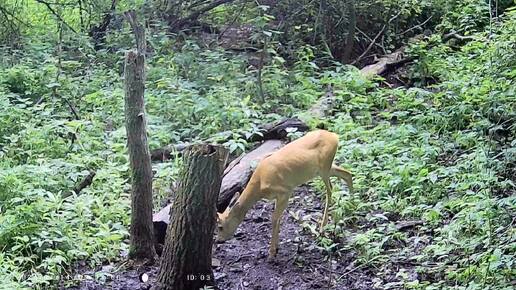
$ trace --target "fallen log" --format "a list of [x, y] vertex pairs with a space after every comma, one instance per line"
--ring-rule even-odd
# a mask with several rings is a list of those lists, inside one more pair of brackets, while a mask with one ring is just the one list
[[445, 42], [451, 39], [455, 39], [461, 42], [465, 42], [475, 40], [475, 37], [471, 36], [464, 36], [459, 34], [455, 31], [452, 31], [448, 33], [443, 35], [442, 38], [442, 42]]
[[[153, 215], [154, 241], [159, 244], [164, 244], [166, 232], [167, 227], [170, 221], [170, 209], [172, 205], [172, 203], [170, 203], [159, 211]], [[161, 251], [157, 251], [159, 256]]]
[[[363, 67], [360, 71], [366, 78], [371, 78], [377, 75], [384, 75], [404, 65], [413, 61], [415, 57], [406, 57], [404, 54], [406, 46], [403, 46], [396, 50], [395, 52], [385, 55], [377, 60], [375, 63]], [[441, 36], [441, 41], [446, 42], [452, 39], [456, 39], [460, 43], [471, 41], [475, 39], [473, 36], [465, 36], [458, 34], [455, 30]], [[413, 42], [421, 40], [428, 35], [423, 34], [419, 34], [409, 39], [407, 43], [413, 43]], [[426, 49], [429, 49], [433, 46], [431, 45]]]
[[[92, 184], [94, 178], [96, 174], [96, 172], [92, 170], [90, 170], [88, 174], [81, 180], [81, 182], [74, 187], [73, 192], [77, 195], [79, 195], [83, 189], [87, 187]], [[64, 199], [72, 195], [72, 194], [71, 190], [70, 192], [66, 192], [62, 194], [62, 198]]]
[[[279, 140], [268, 140], [252, 151], [236, 159], [229, 164], [224, 171], [217, 206], [217, 211], [221, 212], [225, 210], [234, 194], [238, 192], [242, 192], [249, 180], [257, 164], [267, 156], [284, 146], [283, 142]], [[166, 230], [170, 220], [170, 209], [172, 204], [169, 204], [158, 212], [153, 215], [154, 234], [155, 240], [158, 244], [163, 244], [164, 240], [165, 240]]]
[[[378, 75], [384, 75], [402, 66], [407, 63], [411, 62], [415, 59], [412, 57], [405, 57], [405, 51], [407, 46], [402, 46], [392, 53], [385, 55], [378, 59], [375, 63], [365, 66], [359, 71], [367, 78], [372, 78]], [[426, 36], [423, 34], [419, 34], [411, 38], [407, 41], [410, 44], [421, 40]]]
[[91, 170], [90, 170], [88, 175], [84, 177], [84, 179], [73, 189], [76, 194], [78, 194], [85, 188], [89, 186], [93, 181], [94, 176], [95, 178], [96, 172]]
[[151, 151], [151, 160], [154, 161], [159, 161], [163, 162], [163, 161], [171, 159], [177, 154], [178, 157], [180, 157], [182, 153], [181, 153], [187, 146], [187, 144], [179, 144], [175, 145], [168, 145], [164, 147], [156, 149]]
[[[298, 132], [306, 132], [309, 128], [304, 122], [299, 119], [294, 117], [295, 118], [285, 118], [279, 121], [274, 122], [259, 126], [257, 132], [248, 136], [240, 136], [249, 142], [256, 142], [277, 139], [281, 140], [286, 138], [289, 129], [297, 129]], [[175, 154], [181, 155], [181, 151], [189, 145], [187, 144], [180, 144], [176, 145], [168, 145], [164, 147], [152, 150], [151, 153], [151, 161], [165, 161], [173, 158]]]
[[421, 225], [424, 225], [424, 221], [420, 220], [415, 220], [413, 221], [403, 221], [396, 224], [396, 229], [399, 231], [403, 231], [410, 228]]
[[319, 100], [310, 108], [308, 112], [310, 117], [316, 118], [319, 119], [323, 118], [332, 110], [335, 105], [335, 97], [333, 93], [333, 87], [329, 84], [326, 89], [326, 92], [323, 97], [319, 98]]
[[279, 121], [271, 123], [266, 124], [259, 127], [259, 133], [252, 134], [251, 136], [247, 138], [247, 141], [252, 142], [277, 139], [281, 140], [286, 138], [289, 129], [297, 129], [298, 132], [306, 132], [309, 128], [305, 123], [298, 118], [294, 117], [295, 118], [285, 118]]
[[413, 58], [409, 57], [404, 58], [404, 46], [394, 52], [386, 55], [380, 58], [376, 63], [368, 65], [361, 69], [360, 72], [367, 78], [371, 78], [377, 75], [384, 75], [389, 72], [409, 62], [413, 61]]

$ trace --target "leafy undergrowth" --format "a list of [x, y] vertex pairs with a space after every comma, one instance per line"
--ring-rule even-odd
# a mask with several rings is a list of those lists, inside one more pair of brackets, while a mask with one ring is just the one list
[[[322, 70], [313, 63], [313, 55], [309, 46], [298, 49], [299, 61], [287, 70], [281, 57], [274, 54], [270, 65], [264, 68], [264, 89], [267, 93], [267, 104], [257, 102], [256, 79], [242, 56], [221, 51], [202, 49], [193, 42], [185, 41], [181, 50], [172, 51], [173, 44], [164, 36], [154, 35], [150, 41], [160, 48], [149, 59], [146, 97], [151, 148], [168, 144], [204, 140], [223, 141], [232, 151], [239, 153], [248, 145], [237, 136], [253, 132], [257, 125], [306, 110], [331, 83], [339, 102], [329, 128], [342, 136], [338, 162], [353, 170], [357, 190], [352, 194], [336, 191], [332, 215], [335, 222], [319, 240], [322, 247], [336, 255], [353, 255], [357, 269], [367, 269], [375, 273], [372, 285], [379, 289], [511, 289], [515, 274], [514, 260], [516, 237], [514, 229], [515, 126], [515, 61], [516, 13], [512, 10], [494, 29], [493, 39], [485, 33], [474, 34], [475, 39], [458, 50], [443, 44], [437, 36], [410, 48], [419, 60], [410, 68], [419, 87], [390, 89], [379, 87], [378, 83], [361, 78], [356, 71], [343, 66]], [[125, 140], [121, 62], [101, 53], [92, 58], [70, 50], [63, 55], [60, 78], [56, 78], [58, 63], [50, 48], [34, 44], [31, 51], [0, 72], [0, 277], [3, 289], [47, 288], [72, 278], [70, 270], [77, 261], [85, 260], [92, 266], [119, 259], [120, 253], [127, 250], [127, 232], [129, 219], [128, 170]], [[155, 194], [156, 208], [160, 199], [168, 195], [168, 186], [176, 177], [181, 160], [156, 165]], [[78, 195], [73, 194], [63, 199], [90, 170], [96, 171], [95, 181]], [[69, 112], [72, 105], [80, 114], [78, 118]], [[307, 230], [314, 226], [305, 222]]]
[[[506, 22], [498, 26], [491, 41], [486, 34], [475, 34], [475, 40], [456, 51], [441, 43], [428, 50], [428, 44], [439, 39], [416, 45], [411, 49], [421, 57], [412, 70], [440, 81], [434, 85], [417, 88], [380, 89], [373, 83], [367, 83], [362, 90], [350, 90], [346, 83], [337, 83], [340, 105], [331, 128], [341, 136], [341, 146], [336, 160], [353, 171], [356, 188], [355, 193], [336, 192], [333, 216], [338, 223], [328, 227], [326, 237], [320, 240], [329, 250], [344, 254], [350, 251], [355, 254], [357, 266], [369, 268], [378, 275], [374, 286], [379, 289], [514, 289], [516, 232], [514, 228], [515, 217], [516, 109], [515, 62], [514, 45], [516, 38], [516, 10], [507, 15]], [[415, 275], [408, 270], [414, 267], [418, 270]], [[392, 282], [392, 275], [399, 281]]]
[[[72, 280], [71, 270], [77, 261], [86, 261], [92, 266], [120, 259], [120, 253], [128, 249], [129, 197], [129, 177], [123, 111], [123, 80], [121, 74], [123, 51], [113, 56], [101, 51], [94, 56], [72, 52], [62, 54], [60, 78], [56, 77], [59, 63], [49, 46], [35, 43], [24, 52], [19, 51], [10, 59], [5, 51], [1, 60], [14, 59], [0, 70], [0, 278], [3, 282], [0, 288], [12, 289], [25, 288], [46, 288], [56, 285], [56, 280]], [[151, 150], [169, 144], [200, 141], [223, 142], [233, 153], [240, 153], [249, 145], [240, 136], [256, 131], [256, 125], [279, 119], [311, 104], [324, 90], [325, 81], [311, 77], [315, 69], [309, 62], [313, 56], [309, 47], [300, 49], [299, 56], [306, 56], [296, 64], [290, 73], [281, 65], [284, 61], [278, 56], [273, 63], [264, 70], [264, 87], [267, 91], [268, 104], [261, 104], [250, 97], [256, 95], [256, 82], [254, 73], [249, 71], [245, 57], [222, 51], [202, 49], [192, 41], [172, 44], [165, 36], [157, 35], [149, 41], [159, 44], [160, 50], [148, 59], [148, 69], [146, 93], [149, 139]], [[170, 194], [170, 184], [175, 181], [182, 160], [178, 159], [155, 165], [154, 193], [156, 210], [162, 200]], [[96, 172], [93, 183], [76, 195], [71, 191], [91, 170]], [[79, 115], [72, 114], [71, 106]], [[182, 46], [180, 50], [174, 50], [178, 45]]]

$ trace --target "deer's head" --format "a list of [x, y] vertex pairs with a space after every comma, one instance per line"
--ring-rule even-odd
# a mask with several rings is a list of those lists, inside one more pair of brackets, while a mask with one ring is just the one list
[[218, 213], [217, 220], [217, 241], [222, 242], [231, 239], [236, 231], [241, 221], [238, 217], [238, 215], [234, 213], [235, 208], [238, 208], [238, 203], [237, 201], [240, 195], [238, 192], [232, 199], [228, 207], [223, 213]]

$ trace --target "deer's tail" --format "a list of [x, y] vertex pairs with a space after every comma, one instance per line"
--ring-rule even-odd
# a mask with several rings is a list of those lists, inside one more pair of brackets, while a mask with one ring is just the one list
[[343, 179], [346, 183], [348, 187], [350, 192], [354, 189], [353, 188], [352, 173], [351, 172], [338, 166], [334, 164], [333, 164], [330, 170], [330, 176], [334, 176]]

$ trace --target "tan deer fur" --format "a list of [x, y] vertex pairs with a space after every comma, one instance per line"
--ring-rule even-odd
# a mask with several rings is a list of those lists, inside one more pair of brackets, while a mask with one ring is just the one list
[[272, 217], [272, 237], [269, 252], [269, 259], [274, 258], [277, 252], [281, 217], [288, 204], [289, 199], [295, 187], [307, 182], [318, 176], [322, 178], [326, 188], [326, 197], [321, 229], [328, 223], [328, 208], [330, 203], [332, 188], [330, 177], [335, 176], [344, 180], [352, 191], [352, 176], [350, 172], [333, 164], [338, 145], [338, 135], [324, 130], [318, 130], [309, 133], [285, 146], [264, 159], [260, 162], [246, 187], [240, 196], [236, 196], [227, 209], [218, 216], [218, 224], [217, 241], [224, 241], [232, 238], [239, 224], [243, 221], [246, 214], [259, 200], [264, 199], [275, 200], [275, 207]]

